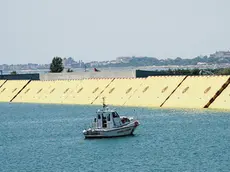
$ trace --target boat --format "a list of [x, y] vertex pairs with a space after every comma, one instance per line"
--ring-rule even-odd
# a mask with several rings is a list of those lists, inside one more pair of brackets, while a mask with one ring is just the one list
[[112, 109], [110, 109], [104, 102], [104, 98], [103, 101], [103, 108], [98, 110], [96, 113], [96, 117], [95, 117], [91, 127], [87, 129], [83, 130], [83, 135], [84, 133], [85, 138], [104, 138], [119, 137], [123, 136], [134, 135], [135, 128], [136, 129], [139, 125], [139, 121], [134, 119], [133, 117], [121, 116], [118, 114], [116, 110]]

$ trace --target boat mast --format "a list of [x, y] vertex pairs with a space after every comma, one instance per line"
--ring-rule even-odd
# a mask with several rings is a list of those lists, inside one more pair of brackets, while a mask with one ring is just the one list
[[103, 99], [103, 108], [107, 107], [106, 106], [105, 101], [105, 97], [101, 98]]

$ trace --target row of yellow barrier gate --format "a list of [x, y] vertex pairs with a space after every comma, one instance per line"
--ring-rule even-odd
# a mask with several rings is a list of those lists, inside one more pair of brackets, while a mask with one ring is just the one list
[[147, 107], [183, 108], [203, 108], [205, 107], [221, 109], [230, 109], [230, 76], [152, 76], [154, 77], [142, 78], [121, 78], [99, 79], [69, 80], [38, 81], [20, 80], [0, 80], [0, 102], [40, 103], [63, 104], [98, 105], [102, 105], [102, 98], [105, 97], [106, 101], [109, 105], [122, 106]]

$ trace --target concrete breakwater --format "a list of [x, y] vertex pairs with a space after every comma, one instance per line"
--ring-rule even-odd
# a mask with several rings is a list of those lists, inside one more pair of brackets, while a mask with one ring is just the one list
[[10, 102], [33, 103], [67, 104], [92, 105], [102, 105], [102, 97], [106, 97], [106, 103], [117, 106], [151, 107], [176, 108], [205, 108], [226, 109], [230, 109], [230, 76], [152, 76], [154, 77], [140, 78], [108, 78], [104, 79], [100, 78], [72, 80], [49, 80], [45, 81], [27, 80], [0, 80], [0, 102]]

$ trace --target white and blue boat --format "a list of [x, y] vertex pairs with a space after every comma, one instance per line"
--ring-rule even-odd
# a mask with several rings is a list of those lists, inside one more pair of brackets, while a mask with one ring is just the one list
[[116, 112], [116, 110], [111, 109], [106, 105], [103, 102], [103, 108], [98, 110], [96, 113], [96, 117], [95, 117], [93, 122], [92, 127], [89, 128], [82, 131], [86, 139], [87, 138], [102, 138], [119, 137], [124, 136], [133, 135], [135, 130], [139, 125], [139, 121], [135, 120], [131, 117], [121, 116]]

